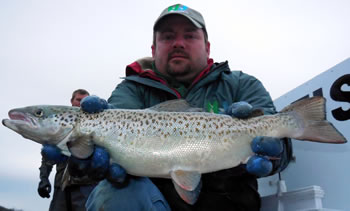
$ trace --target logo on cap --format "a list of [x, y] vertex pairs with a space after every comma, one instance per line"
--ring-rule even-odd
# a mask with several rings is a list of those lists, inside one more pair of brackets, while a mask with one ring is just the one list
[[174, 11], [179, 12], [183, 12], [187, 10], [188, 8], [187, 6], [179, 4], [175, 5], [168, 7], [168, 12], [176, 12]]

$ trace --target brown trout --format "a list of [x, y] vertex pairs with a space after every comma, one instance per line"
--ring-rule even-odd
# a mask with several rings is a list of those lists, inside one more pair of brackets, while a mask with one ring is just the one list
[[95, 114], [88, 114], [76, 107], [43, 105], [14, 109], [8, 112], [10, 119], [4, 119], [2, 124], [25, 137], [41, 144], [56, 144], [66, 156], [71, 154], [80, 158], [86, 158], [92, 154], [94, 143], [107, 149], [111, 156], [111, 161], [120, 164], [130, 175], [153, 177], [171, 178], [177, 191], [183, 200], [190, 204], [195, 204], [200, 191], [200, 183], [201, 174], [231, 168], [245, 162], [254, 154], [251, 149], [250, 144], [253, 138], [257, 136], [287, 137], [300, 140], [328, 143], [347, 143], [346, 139], [325, 119], [325, 99], [319, 96], [299, 101], [286, 107], [279, 113], [272, 115], [266, 115], [244, 119], [238, 119], [225, 115], [202, 112], [197, 109], [192, 108], [183, 100], [168, 101], [147, 109], [139, 110], [117, 109], [111, 109]]

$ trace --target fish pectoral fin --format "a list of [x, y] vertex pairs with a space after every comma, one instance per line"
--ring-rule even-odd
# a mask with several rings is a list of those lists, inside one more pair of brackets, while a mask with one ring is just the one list
[[70, 177], [67, 166], [64, 170], [63, 177], [62, 175], [61, 182], [61, 191], [65, 191], [63, 190], [69, 185]]
[[201, 178], [201, 174], [199, 172], [193, 171], [176, 170], [171, 172], [170, 175], [173, 181], [183, 189], [187, 190], [188, 191], [192, 191], [197, 187], [200, 182]]
[[199, 182], [195, 189], [191, 191], [186, 190], [182, 188], [173, 180], [173, 182], [175, 189], [181, 198], [182, 199], [187, 203], [191, 205], [195, 204], [199, 196], [201, 190], [202, 184], [202, 183], [200, 180]]
[[76, 132], [72, 134], [67, 143], [68, 148], [72, 155], [80, 159], [85, 159], [92, 155], [94, 150], [94, 143], [92, 142], [93, 138], [93, 134], [82, 134], [78, 132]]

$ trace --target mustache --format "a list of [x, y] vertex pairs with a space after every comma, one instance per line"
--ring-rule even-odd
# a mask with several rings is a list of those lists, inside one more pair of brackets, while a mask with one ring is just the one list
[[181, 50], [175, 50], [171, 52], [168, 54], [168, 57], [169, 59], [173, 57], [174, 55], [179, 56], [179, 55], [184, 57], [189, 58], [190, 57], [185, 51]]

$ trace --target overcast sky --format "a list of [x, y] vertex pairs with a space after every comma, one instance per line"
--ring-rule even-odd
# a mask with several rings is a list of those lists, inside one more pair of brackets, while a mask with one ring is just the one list
[[[1, 118], [7, 118], [7, 111], [11, 108], [37, 104], [53, 104], [70, 105], [71, 91], [80, 88], [85, 88], [92, 94], [107, 98], [124, 75], [125, 66], [142, 57], [151, 56], [152, 28], [155, 20], [164, 8], [178, 2], [166, 0], [150, 1], [125, 1], [101, 0], [97, 1], [81, 0], [39, 1], [27, 0], [0, 0], [0, 71], [1, 97], [0, 110]], [[273, 99], [277, 98], [337, 64], [350, 57], [350, 0], [304, 0], [282, 1], [278, 0], [224, 1], [187, 0], [182, 3], [201, 12], [205, 19], [211, 45], [211, 57], [217, 62], [228, 60], [232, 70], [241, 70], [260, 79], [270, 93]], [[47, 210], [50, 200], [40, 198], [37, 193], [37, 185], [39, 181], [40, 145], [25, 139], [1, 125], [0, 133], [0, 205], [11, 208], [23, 209], [27, 211]]]

